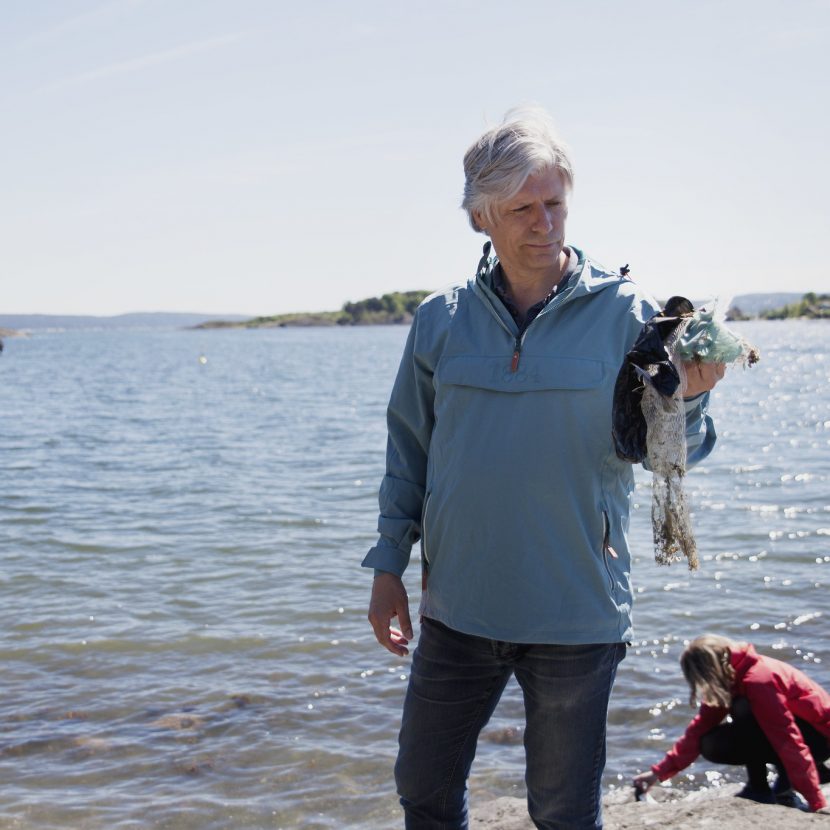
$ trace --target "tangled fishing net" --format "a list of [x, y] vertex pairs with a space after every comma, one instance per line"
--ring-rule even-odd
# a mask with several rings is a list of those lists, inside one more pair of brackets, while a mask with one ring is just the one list
[[699, 563], [683, 481], [686, 469], [685, 409], [683, 395], [687, 385], [684, 364], [695, 362], [754, 365], [759, 359], [758, 351], [716, 317], [716, 308], [694, 310], [690, 301], [680, 297], [672, 297], [665, 309], [645, 324], [641, 333], [625, 360], [618, 376], [614, 394], [613, 435], [618, 456], [632, 462], [641, 462], [647, 458], [653, 473], [651, 518], [657, 564], [670, 564], [686, 556], [690, 570], [698, 569]]

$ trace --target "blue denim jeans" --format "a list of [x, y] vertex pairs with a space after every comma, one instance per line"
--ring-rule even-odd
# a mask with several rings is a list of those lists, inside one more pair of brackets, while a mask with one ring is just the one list
[[468, 827], [467, 782], [480, 732], [490, 718], [512, 673], [523, 691], [526, 720], [525, 744], [528, 811], [537, 828], [544, 830], [595, 830], [601, 827], [601, 778], [604, 767], [607, 708], [617, 667], [625, 654], [625, 644], [553, 645], [508, 643], [464, 634], [425, 618], [413, 658], [403, 714], [395, 776], [408, 830], [464, 830]]

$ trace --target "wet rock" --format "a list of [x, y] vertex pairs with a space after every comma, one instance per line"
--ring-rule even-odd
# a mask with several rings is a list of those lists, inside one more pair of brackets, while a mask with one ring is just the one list
[[172, 713], [158, 718], [149, 725], [154, 728], [165, 729], [173, 731], [198, 730], [204, 728], [205, 720], [200, 716], [188, 713]]
[[75, 750], [75, 754], [84, 757], [88, 757], [109, 751], [112, 747], [112, 743], [108, 740], [103, 738], [91, 736], [79, 736], [71, 739], [70, 746]]
[[524, 732], [522, 727], [509, 726], [500, 729], [489, 731], [483, 736], [488, 742], [503, 745], [518, 745], [522, 743]]
[[175, 769], [181, 774], [195, 777], [213, 771], [216, 766], [216, 760], [207, 756], [206, 758], [194, 759], [178, 764]]

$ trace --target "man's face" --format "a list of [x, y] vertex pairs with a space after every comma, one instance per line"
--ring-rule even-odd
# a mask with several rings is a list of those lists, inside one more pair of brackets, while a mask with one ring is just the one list
[[569, 189], [560, 171], [555, 167], [529, 176], [522, 188], [513, 198], [496, 205], [494, 221], [490, 222], [478, 212], [473, 213], [478, 225], [488, 233], [508, 279], [543, 279], [559, 273], [559, 257], [564, 245], [567, 204]]

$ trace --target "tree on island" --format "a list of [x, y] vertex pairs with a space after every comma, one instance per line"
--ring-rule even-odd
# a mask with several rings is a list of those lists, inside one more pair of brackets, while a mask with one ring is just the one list
[[[339, 311], [317, 312], [304, 312], [258, 317], [239, 322], [221, 321], [210, 321], [194, 327], [203, 329], [222, 328], [262, 328], [316, 326], [352, 326], [410, 324], [418, 306], [430, 292], [426, 290], [413, 291], [394, 292], [353, 302], [346, 302]], [[760, 312], [760, 319], [782, 319], [797, 318], [830, 319], [830, 295], [811, 292], [804, 295], [800, 301], [775, 309]], [[745, 320], [751, 318], [735, 305], [727, 311], [727, 320]]]
[[319, 312], [303, 312], [269, 316], [256, 317], [242, 322], [210, 321], [194, 327], [199, 329], [226, 328], [269, 328], [276, 327], [382, 325], [411, 323], [414, 313], [418, 306], [430, 292], [426, 290], [394, 292], [354, 302], [346, 302], [339, 311]]
[[830, 294], [817, 294], [813, 292], [809, 292], [798, 302], [776, 309], [765, 311], [760, 314], [762, 319], [786, 319], [797, 318], [830, 319]]
[[353, 303], [349, 302], [345, 303], [341, 313], [347, 317], [338, 323], [348, 325], [371, 324], [375, 322], [407, 323], [411, 321], [417, 307], [430, 292], [419, 289], [419, 291], [397, 292], [385, 294], [379, 298], [375, 297]]

